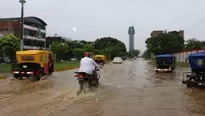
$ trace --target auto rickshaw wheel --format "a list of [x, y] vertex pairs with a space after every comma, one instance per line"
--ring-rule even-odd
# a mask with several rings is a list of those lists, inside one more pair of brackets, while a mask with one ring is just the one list
[[39, 81], [43, 75], [42, 71], [40, 71], [38, 75], [35, 75], [34, 79], [37, 81]]
[[49, 72], [48, 75], [52, 75], [53, 72]]
[[23, 77], [18, 77], [18, 80], [23, 80]]
[[191, 85], [189, 84], [186, 85], [188, 86], [186, 87], [191, 88]]
[[19, 76], [15, 76], [14, 74], [14, 78], [20, 80], [22, 80], [23, 77]]
[[191, 84], [188, 83], [193, 80], [195, 81], [195, 79], [194, 78], [190, 78], [188, 81], [187, 86], [189, 88], [191, 88]]

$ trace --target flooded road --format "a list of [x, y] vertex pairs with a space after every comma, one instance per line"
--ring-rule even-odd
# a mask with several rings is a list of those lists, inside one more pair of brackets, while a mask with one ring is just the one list
[[189, 69], [177, 67], [176, 73], [155, 73], [153, 70], [153, 66], [143, 59], [135, 59], [137, 60], [124, 61], [123, 64], [106, 64], [100, 72], [101, 73], [100, 86], [95, 91], [78, 95], [77, 97], [76, 92], [79, 86], [73, 72], [77, 70], [75, 70], [56, 73], [53, 76], [38, 82], [33, 82], [29, 80], [12, 80], [10, 79], [0, 80], [0, 116], [137, 116], [151, 116], [155, 115], [160, 116], [205, 116], [205, 90], [200, 89], [188, 88], [185, 85], [181, 84], [182, 74], [183, 71], [188, 71]]

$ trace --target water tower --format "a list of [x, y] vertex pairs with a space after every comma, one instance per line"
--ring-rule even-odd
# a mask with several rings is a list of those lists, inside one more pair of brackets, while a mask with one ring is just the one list
[[130, 26], [128, 30], [129, 38], [129, 51], [133, 51], [134, 49], [134, 38], [135, 30], [133, 26], [131, 26], [131, 28]]

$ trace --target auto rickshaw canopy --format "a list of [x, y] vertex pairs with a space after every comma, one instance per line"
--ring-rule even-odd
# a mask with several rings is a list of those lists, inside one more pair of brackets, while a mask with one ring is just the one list
[[163, 63], [168, 64], [175, 64], [175, 56], [170, 54], [164, 54], [160, 55], [156, 55], [155, 59], [156, 57], [156, 63], [159, 64], [165, 64]]
[[101, 60], [105, 61], [106, 60], [106, 56], [104, 55], [95, 55], [94, 58], [94, 60]]
[[44, 50], [27, 50], [23, 51], [17, 51], [16, 54], [17, 63], [30, 63], [28, 62], [33, 63], [37, 63], [41, 64], [42, 68], [44, 64], [44, 63], [48, 63], [48, 58], [49, 60], [50, 55], [53, 55], [53, 52], [48, 51]]
[[32, 55], [41, 54], [45, 54], [54, 53], [49, 51], [43, 50], [26, 50], [24, 51], [18, 51], [17, 50], [16, 55]]
[[172, 58], [176, 56], [169, 54], [163, 54], [161, 55], [156, 55], [156, 58]]
[[188, 59], [191, 69], [197, 71], [197, 72], [201, 70], [205, 71], [205, 52], [199, 52], [191, 54], [188, 56]]

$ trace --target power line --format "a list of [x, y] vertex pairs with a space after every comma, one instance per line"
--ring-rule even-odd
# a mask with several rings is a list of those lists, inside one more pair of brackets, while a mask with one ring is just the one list
[[202, 19], [196, 23], [192, 25], [186, 29], [184, 30], [189, 30], [194, 28], [200, 25], [205, 22], [205, 18]]

